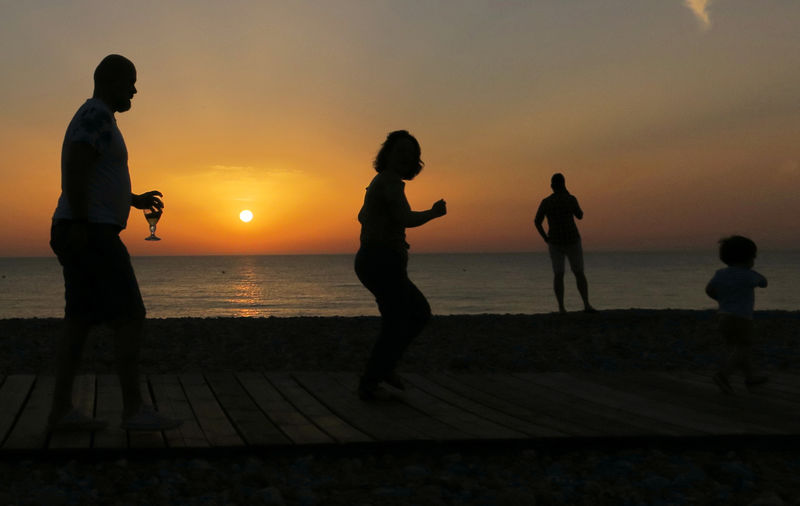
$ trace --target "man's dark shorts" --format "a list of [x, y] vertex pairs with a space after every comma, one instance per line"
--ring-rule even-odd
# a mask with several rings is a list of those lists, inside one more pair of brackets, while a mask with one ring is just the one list
[[66, 301], [65, 318], [83, 321], [93, 324], [102, 323], [118, 323], [126, 321], [145, 319], [145, 308], [127, 249], [119, 238], [120, 227], [113, 225], [91, 223], [87, 225], [87, 243], [84, 251], [74, 251], [69, 242], [69, 231], [72, 223], [67, 220], [55, 220], [51, 229], [51, 246], [63, 268]]

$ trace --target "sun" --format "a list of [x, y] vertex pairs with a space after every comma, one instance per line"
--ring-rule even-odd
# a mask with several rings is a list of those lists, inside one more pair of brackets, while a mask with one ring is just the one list
[[250, 222], [253, 218], [253, 213], [249, 210], [243, 210], [239, 215], [239, 217], [241, 221], [246, 223]]

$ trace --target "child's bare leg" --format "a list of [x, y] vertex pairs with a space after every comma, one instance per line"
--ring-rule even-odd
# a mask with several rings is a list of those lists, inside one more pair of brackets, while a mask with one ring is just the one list
[[768, 381], [768, 377], [762, 374], [757, 374], [754, 370], [752, 363], [752, 345], [748, 343], [749, 344], [742, 345], [742, 351], [741, 368], [745, 377], [745, 382], [748, 387], [762, 384]]
[[736, 372], [740, 367], [740, 357], [739, 346], [730, 343], [726, 345], [726, 354], [720, 370], [720, 374], [727, 378]]
[[741, 344], [737, 346], [737, 363], [745, 378], [745, 379], [749, 379], [753, 377], [752, 364], [751, 360], [752, 346], [745, 344]]

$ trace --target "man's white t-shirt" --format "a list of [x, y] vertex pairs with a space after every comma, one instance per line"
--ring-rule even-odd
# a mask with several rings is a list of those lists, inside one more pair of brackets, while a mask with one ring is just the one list
[[88, 222], [93, 223], [113, 224], [125, 228], [130, 211], [131, 201], [131, 186], [126, 145], [116, 123], [113, 112], [100, 99], [90, 98], [76, 112], [67, 129], [62, 148], [62, 191], [54, 214], [53, 219], [73, 219], [73, 214], [64, 190], [66, 155], [72, 142], [82, 142], [90, 145], [101, 155], [89, 175], [88, 200]]

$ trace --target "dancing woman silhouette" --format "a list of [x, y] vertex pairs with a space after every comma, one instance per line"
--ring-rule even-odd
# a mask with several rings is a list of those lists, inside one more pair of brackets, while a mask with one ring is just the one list
[[387, 397], [389, 393], [378, 384], [382, 382], [402, 390], [404, 385], [394, 371], [404, 351], [415, 337], [420, 333], [431, 316], [431, 309], [424, 296], [408, 277], [407, 270], [409, 246], [405, 239], [405, 228], [420, 226], [447, 213], [445, 200], [438, 200], [428, 211], [412, 211], [404, 193], [405, 182], [418, 175], [424, 166], [418, 141], [406, 130], [390, 132], [374, 160], [374, 168], [378, 173], [367, 188], [363, 205], [358, 216], [361, 225], [360, 248], [355, 258], [355, 271], [362, 284], [375, 296], [381, 316], [381, 328], [360, 381], [358, 393], [362, 400], [369, 401]]

